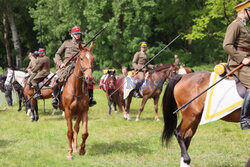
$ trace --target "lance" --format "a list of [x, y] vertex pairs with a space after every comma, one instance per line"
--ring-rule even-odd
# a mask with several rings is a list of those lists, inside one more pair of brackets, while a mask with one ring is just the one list
[[182, 106], [173, 112], [173, 114], [177, 113], [178, 111], [183, 109], [184, 108], [196, 99], [206, 92], [220, 82], [226, 78], [231, 75], [236, 71], [240, 69], [240, 68], [244, 66], [244, 64], [240, 64], [240, 65], [235, 68], [235, 69], [228, 73], [223, 77], [215, 83], [202, 92], [198, 95]]
[[[168, 47], [177, 39], [182, 35], [180, 34], [174, 38], [171, 42], [170, 41], [168, 45], [167, 45], [162, 49], [152, 58], [146, 63], [142, 66], [144, 67], [142, 67], [133, 74], [134, 77], [138, 72], [144, 68], [153, 60], [163, 51]], [[113, 92], [112, 91], [111, 95], [108, 97], [111, 98], [111, 96], [119, 90], [127, 81], [125, 81], [122, 85]]]
[[[56, 74], [56, 73], [52, 75], [39, 89], [26, 101], [24, 103], [22, 107], [32, 99], [34, 95], [42, 89], [42, 87], [44, 87]], [[100, 34], [108, 27], [108, 25], [103, 28], [90, 39], [83, 47], [85, 47], [89, 44]], [[65, 66], [69, 64], [72, 60], [73, 59], [78, 55], [79, 51], [75, 53], [65, 64]]]

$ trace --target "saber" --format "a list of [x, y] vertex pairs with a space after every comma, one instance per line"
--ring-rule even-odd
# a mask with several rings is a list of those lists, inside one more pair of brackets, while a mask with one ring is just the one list
[[238, 66], [233, 70], [227, 74], [215, 83], [202, 92], [198, 95], [182, 106], [173, 112], [173, 114], [175, 114], [180, 110], [181, 110], [191, 103], [192, 102], [203, 94], [217, 84], [226, 78], [231, 75], [236, 71], [240, 69], [240, 68], [244, 66], [244, 64], [241, 64]]
[[[57, 73], [53, 74], [41, 87], [37, 90], [39, 91], [37, 91], [26, 101], [24, 103], [21, 108], [32, 99], [34, 95], [42, 89], [42, 87], [44, 87], [56, 74]], [[90, 43], [100, 34], [108, 27], [108, 25], [103, 28], [90, 39], [83, 47], [85, 47]], [[70, 61], [78, 55], [79, 51], [75, 53], [65, 64], [65, 66], [70, 63]]]
[[[162, 49], [152, 58], [146, 63], [142, 66], [144, 67], [142, 67], [133, 74], [134, 77], [139, 71], [145, 67], [154, 59], [163, 51], [168, 47], [177, 39], [182, 35], [180, 34], [174, 38], [171, 42]], [[108, 97], [111, 98], [111, 96], [119, 90], [127, 81], [126, 80], [123, 84], [112, 93], [110, 93], [112, 94]]]

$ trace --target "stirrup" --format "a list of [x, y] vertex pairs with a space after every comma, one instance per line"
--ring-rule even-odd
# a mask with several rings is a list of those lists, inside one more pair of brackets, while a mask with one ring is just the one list
[[133, 96], [137, 98], [141, 98], [141, 97], [140, 93], [136, 90], [135, 89]]
[[246, 118], [245, 118], [243, 119], [242, 119], [240, 123], [241, 125], [242, 130], [245, 130], [250, 129], [250, 119]]

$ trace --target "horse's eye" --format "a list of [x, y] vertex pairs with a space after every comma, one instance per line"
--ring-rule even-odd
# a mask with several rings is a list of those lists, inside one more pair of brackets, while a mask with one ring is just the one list
[[83, 60], [83, 58], [80, 58], [80, 60]]

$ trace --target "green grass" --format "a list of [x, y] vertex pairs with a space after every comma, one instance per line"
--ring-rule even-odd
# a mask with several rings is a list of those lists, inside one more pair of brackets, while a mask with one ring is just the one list
[[[23, 112], [17, 113], [17, 105], [5, 111], [0, 111], [0, 166], [69, 166], [128, 166], [132, 167], [141, 166], [155, 167], [164, 166], [179, 166], [180, 156], [180, 149], [175, 137], [168, 148], [162, 147], [161, 142], [161, 134], [163, 126], [161, 107], [161, 100], [160, 103], [160, 123], [154, 120], [153, 100], [149, 100], [139, 122], [135, 122], [135, 118], [139, 108], [141, 99], [133, 99], [131, 109], [131, 115], [132, 121], [124, 121], [122, 113], [118, 113], [112, 112], [111, 116], [108, 116], [108, 107], [106, 98], [104, 92], [100, 90], [95, 90], [94, 93], [98, 104], [89, 110], [89, 122], [88, 124], [89, 136], [86, 143], [86, 155], [80, 157], [77, 153], [73, 154], [74, 159], [73, 161], [66, 159], [68, 143], [66, 134], [67, 130], [66, 122], [62, 116], [59, 110], [55, 116], [51, 115], [52, 109], [51, 100], [46, 100], [46, 112], [43, 111], [43, 101], [39, 101], [39, 110], [40, 118], [38, 122], [31, 123], [29, 118]], [[250, 156], [250, 130], [242, 131], [239, 124], [217, 121], [199, 127], [191, 143], [189, 150], [189, 154], [192, 160], [191, 165], [197, 167], [226, 167], [230, 166], [237, 167], [244, 166]], [[81, 142], [81, 136], [79, 132], [78, 141]]]

